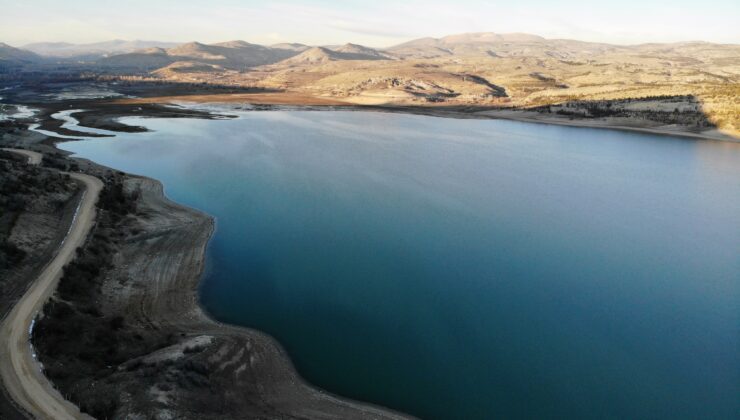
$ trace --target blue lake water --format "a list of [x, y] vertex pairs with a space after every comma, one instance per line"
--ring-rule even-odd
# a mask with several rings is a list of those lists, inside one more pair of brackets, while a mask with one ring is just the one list
[[204, 210], [217, 218], [217, 231], [209, 246], [209, 271], [201, 287], [202, 304], [218, 319], [267, 331], [284, 345], [303, 377], [329, 391], [432, 419], [548, 418], [733, 418], [740, 408], [740, 144], [689, 140], [625, 132], [488, 120], [463, 120], [366, 112], [310, 111], [255, 111], [233, 120], [123, 119], [155, 131], [65, 144], [61, 147], [111, 167], [160, 179], [171, 199]]

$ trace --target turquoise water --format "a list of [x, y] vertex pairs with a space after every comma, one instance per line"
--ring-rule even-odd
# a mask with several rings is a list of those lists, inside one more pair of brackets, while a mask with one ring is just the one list
[[264, 330], [283, 343], [303, 377], [330, 391], [432, 419], [549, 418], [733, 418], [740, 408], [740, 144], [698, 141], [623, 132], [487, 120], [459, 120], [383, 113], [273, 111], [244, 113], [236, 120], [130, 119], [155, 131], [66, 144], [62, 147], [115, 168], [160, 179], [172, 199], [215, 215], [218, 227], [209, 247], [207, 275], [202, 284], [202, 304], [219, 319]]

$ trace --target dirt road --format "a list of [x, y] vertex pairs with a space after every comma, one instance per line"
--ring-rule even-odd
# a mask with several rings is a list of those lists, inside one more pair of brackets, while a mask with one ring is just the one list
[[[85, 174], [71, 173], [70, 176], [83, 184], [85, 189], [72, 224], [67, 235], [57, 253], [8, 315], [0, 327], [0, 376], [7, 391], [18, 404], [35, 419], [87, 419], [91, 417], [81, 413], [75, 405], [65, 400], [42, 373], [40, 365], [36, 359], [30, 344], [29, 337], [36, 316], [56, 287], [64, 266], [74, 258], [76, 249], [83, 244], [95, 220], [95, 205], [103, 185], [99, 179]], [[37, 164], [42, 156], [37, 152], [17, 151], [29, 157], [29, 162]]]
[[42, 158], [42, 154], [32, 151], [23, 149], [1, 148], [0, 150], [2, 150], [14, 153], [23, 155], [28, 157], [28, 163], [33, 165], [37, 165], [41, 163]]

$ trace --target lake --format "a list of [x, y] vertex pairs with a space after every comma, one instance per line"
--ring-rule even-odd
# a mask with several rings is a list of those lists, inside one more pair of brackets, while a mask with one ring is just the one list
[[66, 143], [60, 147], [114, 168], [162, 180], [169, 198], [216, 216], [218, 228], [208, 248], [208, 270], [201, 286], [202, 305], [219, 320], [263, 330], [279, 339], [306, 380], [337, 394], [371, 402], [430, 419], [545, 418], [733, 418], [740, 410], [740, 144], [692, 140], [619, 131], [492, 120], [461, 120], [387, 113], [285, 110], [241, 112], [236, 120], [123, 118], [124, 123], [148, 126], [152, 132]]

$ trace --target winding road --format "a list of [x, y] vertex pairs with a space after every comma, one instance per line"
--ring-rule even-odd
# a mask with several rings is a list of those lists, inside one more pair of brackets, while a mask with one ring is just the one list
[[2, 150], [22, 155], [28, 157], [28, 163], [32, 165], [36, 165], [40, 164], [43, 156], [41, 153], [36, 152], [28, 150], [22, 149], [2, 148]]
[[[91, 419], [60, 394], [43, 374], [40, 363], [36, 360], [29, 340], [33, 321], [47, 300], [53, 293], [62, 274], [64, 266], [74, 259], [76, 249], [84, 243], [89, 232], [94, 223], [96, 209], [95, 205], [103, 185], [99, 179], [88, 175], [77, 173], [68, 174], [84, 185], [84, 192], [68, 232], [57, 253], [44, 269], [0, 325], [0, 376], [7, 391], [16, 403], [35, 419]], [[27, 156], [30, 164], [40, 164], [42, 155], [38, 153], [19, 149], [3, 149]]]

